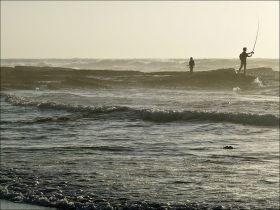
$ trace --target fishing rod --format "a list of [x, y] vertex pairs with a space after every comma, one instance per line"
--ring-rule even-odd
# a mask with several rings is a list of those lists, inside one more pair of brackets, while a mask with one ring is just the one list
[[259, 30], [259, 17], [258, 19], [258, 23], [257, 32], [254, 44], [253, 49], [251, 52], [255, 52], [254, 51], [256, 44], [258, 36]]

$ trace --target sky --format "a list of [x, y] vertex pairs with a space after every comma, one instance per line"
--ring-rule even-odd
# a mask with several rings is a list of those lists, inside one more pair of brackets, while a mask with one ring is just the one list
[[129, 58], [184, 58], [188, 57], [203, 58], [238, 58], [244, 46], [248, 47], [248, 51], [252, 50], [257, 33], [258, 19], [260, 25], [258, 39], [256, 45], [254, 58], [279, 58], [279, 1], [129, 1], [32, 1], [1, 1], [1, 58]]

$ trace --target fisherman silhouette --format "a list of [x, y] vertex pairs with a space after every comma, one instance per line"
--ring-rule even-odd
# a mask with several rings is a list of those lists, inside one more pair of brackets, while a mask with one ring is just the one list
[[244, 66], [244, 75], [246, 75], [246, 63], [247, 57], [252, 57], [252, 54], [254, 54], [254, 52], [247, 53], [246, 50], [247, 52], [247, 48], [245, 47], [244, 46], [243, 51], [239, 56], [241, 62], [240, 67], [238, 73], [239, 74], [243, 66]]
[[193, 57], [190, 57], [189, 65], [188, 65], [190, 69], [190, 73], [193, 73], [193, 69], [195, 65], [195, 63], [193, 59]]

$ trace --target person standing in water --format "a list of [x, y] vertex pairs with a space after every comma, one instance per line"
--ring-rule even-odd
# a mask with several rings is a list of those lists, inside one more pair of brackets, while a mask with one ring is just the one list
[[193, 57], [190, 57], [189, 66], [188, 64], [190, 71], [190, 73], [193, 73], [193, 69], [195, 65], [195, 61], [194, 63]]
[[243, 66], [244, 68], [244, 75], [246, 75], [246, 63], [247, 57], [252, 57], [252, 54], [254, 54], [254, 52], [247, 53], [246, 50], [247, 52], [247, 48], [245, 47], [244, 46], [243, 51], [239, 56], [241, 62], [240, 67], [238, 73], [239, 74]]

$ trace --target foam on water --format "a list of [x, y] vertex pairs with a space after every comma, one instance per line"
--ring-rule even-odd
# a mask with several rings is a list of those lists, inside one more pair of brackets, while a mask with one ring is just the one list
[[234, 87], [233, 90], [234, 92], [238, 92], [241, 91], [241, 87], [240, 89], [237, 85], [237, 87]]
[[257, 84], [259, 87], [263, 87], [264, 86], [262, 82], [259, 78], [258, 76], [256, 79], [254, 79], [253, 83]]

